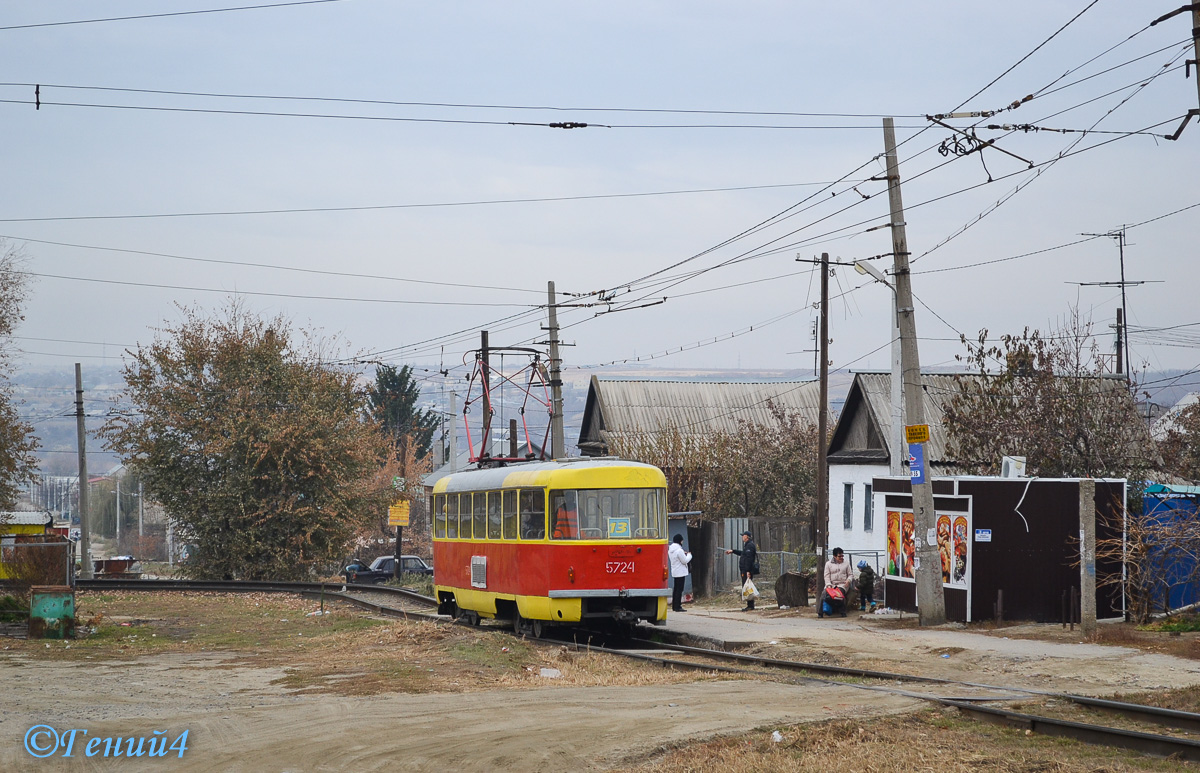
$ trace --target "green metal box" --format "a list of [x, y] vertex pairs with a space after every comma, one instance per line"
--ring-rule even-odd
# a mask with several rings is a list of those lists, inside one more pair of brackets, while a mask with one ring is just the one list
[[73, 638], [75, 618], [74, 589], [69, 586], [33, 586], [31, 590], [29, 626], [29, 639], [60, 639]]

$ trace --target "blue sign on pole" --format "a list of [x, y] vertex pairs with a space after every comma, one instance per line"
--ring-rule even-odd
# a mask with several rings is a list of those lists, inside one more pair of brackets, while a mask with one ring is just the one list
[[924, 444], [909, 444], [910, 458], [909, 456], [911, 485], [925, 484], [926, 478]]

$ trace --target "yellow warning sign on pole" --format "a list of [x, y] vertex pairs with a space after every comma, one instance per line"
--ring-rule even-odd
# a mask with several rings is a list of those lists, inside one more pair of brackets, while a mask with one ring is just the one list
[[405, 501], [389, 506], [388, 517], [388, 525], [395, 526], [405, 527], [409, 526], [410, 516], [410, 503]]
[[905, 430], [906, 442], [910, 444], [925, 443], [929, 442], [930, 436], [929, 426], [926, 423], [921, 425], [906, 425]]

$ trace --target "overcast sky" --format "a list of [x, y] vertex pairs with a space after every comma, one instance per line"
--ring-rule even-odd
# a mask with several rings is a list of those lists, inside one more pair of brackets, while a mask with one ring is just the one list
[[[888, 199], [882, 176], [882, 116], [895, 115], [922, 361], [927, 367], [953, 365], [958, 336], [1054, 328], [1077, 306], [1110, 352], [1120, 287], [1072, 285], [1120, 279], [1116, 240], [1084, 237], [1129, 225], [1125, 277], [1152, 283], [1128, 287], [1133, 364], [1151, 369], [1200, 367], [1195, 232], [1200, 206], [1197, 122], [1175, 142], [1133, 131], [1171, 134], [1197, 102], [1196, 75], [1185, 81], [1182, 62], [1192, 56], [1188, 14], [1147, 27], [1179, 3], [1106, 0], [1015, 0], [1006, 3], [652, 2], [413, 3], [345, 0], [236, 11], [44, 26], [63, 22], [222, 8], [199, 0], [6, 3], [0, 13], [0, 124], [3, 128], [0, 234], [22, 248], [35, 277], [19, 344], [30, 368], [107, 364], [181, 317], [176, 304], [216, 310], [235, 293], [251, 309], [343, 337], [343, 354], [428, 367], [459, 366], [485, 326], [496, 346], [542, 340], [546, 281], [590, 304], [603, 289], [612, 303], [561, 311], [567, 368], [636, 359], [667, 367], [811, 368], [817, 282], [806, 260], [827, 251], [838, 261], [889, 254]], [[830, 283], [834, 367], [888, 368], [890, 294], [842, 267]], [[1030, 94], [1034, 99], [989, 118], [947, 120], [996, 146], [961, 157], [938, 153], [952, 132], [925, 119], [926, 114], [1002, 109]], [[1102, 133], [990, 130], [989, 123]], [[549, 128], [551, 121], [588, 123], [588, 128]]]

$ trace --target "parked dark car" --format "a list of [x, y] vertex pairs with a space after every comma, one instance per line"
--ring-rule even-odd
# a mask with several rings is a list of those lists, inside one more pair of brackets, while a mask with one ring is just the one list
[[[368, 567], [361, 561], [356, 559], [346, 566], [342, 573], [348, 582], [371, 584], [382, 583], [395, 577], [395, 557], [391, 555], [377, 557]], [[434, 569], [417, 555], [402, 555], [401, 560], [401, 574], [433, 575]]]

